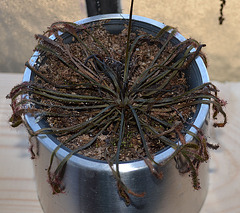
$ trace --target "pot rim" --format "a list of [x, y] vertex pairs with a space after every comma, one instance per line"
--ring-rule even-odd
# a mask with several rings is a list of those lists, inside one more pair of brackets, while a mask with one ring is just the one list
[[[110, 170], [108, 163], [104, 161], [94, 159], [80, 155], [74, 155], [68, 160], [68, 164], [71, 164], [77, 166], [91, 167], [97, 170]], [[79, 25], [84, 24], [96, 21], [110, 19], [129, 19], [129, 14], [104, 14], [90, 17], [74, 22]], [[119, 162], [119, 168], [121, 172], [127, 172], [139, 169], [147, 166], [143, 160], [136, 160], [138, 161]], [[197, 127], [203, 126], [205, 120], [208, 114], [209, 110], [209, 104], [201, 104], [198, 114], [193, 124]], [[207, 70], [205, 65], [202, 59], [198, 56], [195, 60], [196, 63], [199, 68], [201, 78], [203, 84], [209, 82], [209, 78]], [[36, 137], [51, 153], [58, 145], [53, 141], [46, 135], [40, 135]], [[132, 17], [133, 20], [150, 24], [159, 28], [165, 27], [166, 25], [162, 23], [152, 19], [140, 16], [134, 15]], [[173, 154], [175, 150], [171, 147], [154, 156], [154, 160], [157, 162], [162, 162], [169, 158]], [[41, 128], [34, 117], [29, 114], [25, 115], [25, 121], [29, 124], [33, 131], [37, 131]], [[58, 158], [62, 159], [67, 156], [69, 152], [61, 147], [56, 154]], [[31, 75], [31, 70], [26, 67], [23, 78], [23, 82], [29, 82]], [[39, 55], [37, 50], [30, 59], [29, 62], [32, 67], [34, 65]], [[181, 42], [187, 40], [178, 31], [175, 36]], [[187, 133], [185, 137], [186, 142], [192, 141], [193, 137]], [[197, 132], [196, 128], [192, 127], [188, 130], [194, 133], [198, 133]], [[54, 40], [55, 38], [53, 35], [49, 37]]]

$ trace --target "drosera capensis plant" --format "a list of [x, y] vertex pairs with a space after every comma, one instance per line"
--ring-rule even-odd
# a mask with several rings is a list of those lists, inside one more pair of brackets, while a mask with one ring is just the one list
[[[108, 34], [104, 27], [107, 21], [90, 25], [79, 25], [68, 22], [54, 22], [43, 35], [36, 35], [38, 43], [35, 49], [40, 54], [36, 63], [32, 65], [27, 61], [25, 65], [34, 73], [35, 77], [33, 81], [25, 82], [15, 86], [7, 97], [11, 99], [11, 105], [13, 113], [10, 120], [12, 126], [16, 127], [23, 123], [32, 137], [44, 134], [53, 134], [61, 141], [52, 154], [48, 169], [48, 179], [54, 194], [64, 192], [64, 186], [62, 181], [68, 160], [74, 155], [82, 152], [93, 147], [100, 148], [104, 142], [104, 147], [101, 159], [107, 161], [116, 180], [119, 194], [128, 206], [130, 202], [129, 194], [142, 198], [146, 192], [136, 193], [125, 185], [121, 178], [119, 167], [120, 162], [129, 159], [124, 157], [124, 153], [133, 153], [132, 160], [144, 160], [150, 171], [153, 175], [160, 179], [164, 176], [161, 171], [161, 165], [154, 161], [154, 154], [162, 148], [171, 147], [176, 151], [165, 163], [174, 158], [178, 163], [178, 159], [182, 159], [186, 162], [184, 168], [178, 167], [180, 173], [189, 173], [192, 179], [193, 188], [197, 190], [201, 187], [198, 177], [198, 170], [201, 163], [206, 162], [209, 158], [208, 148], [217, 149], [218, 145], [210, 144], [202, 130], [192, 124], [192, 116], [200, 104], [207, 104], [212, 105], [214, 120], [221, 113], [223, 121], [213, 123], [214, 127], [222, 127], [228, 122], [224, 108], [226, 102], [218, 97], [218, 88], [209, 82], [189, 90], [183, 73], [190, 71], [189, 67], [196, 58], [201, 57], [206, 63], [206, 58], [202, 51], [204, 46], [193, 39], [188, 39], [175, 45], [172, 41], [177, 30], [169, 26], [164, 27], [155, 36], [140, 31], [132, 33], [132, 20], [133, 0], [131, 5], [129, 22], [124, 34], [125, 42], [124, 51], [120, 54], [112, 54], [117, 51], [105, 45], [98, 35], [118, 36]], [[34, 132], [23, 118], [28, 112], [36, 118], [37, 122], [44, 119], [48, 122], [48, 126]], [[68, 155], [61, 161], [54, 171], [52, 165], [57, 152], [63, 145], [72, 148]], [[146, 49], [146, 45], [154, 50], [144, 62], [140, 56], [141, 50]], [[194, 142], [186, 143], [185, 138], [186, 133], [195, 138]], [[65, 34], [71, 35], [71, 42], [67, 43], [64, 39]], [[189, 132], [189, 126], [195, 128], [197, 133]], [[31, 147], [32, 158], [37, 157]], [[157, 147], [157, 149], [151, 149], [150, 143]], [[48, 35], [54, 35], [55, 39], [50, 39]]]

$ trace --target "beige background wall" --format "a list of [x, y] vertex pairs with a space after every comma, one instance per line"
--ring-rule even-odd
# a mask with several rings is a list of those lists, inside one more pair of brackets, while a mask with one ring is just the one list
[[39, 1], [33, 0], [0, 0], [0, 72], [24, 72], [24, 64], [33, 53], [32, 51], [36, 43], [34, 38], [34, 34], [42, 33], [52, 22], [60, 20], [73, 21], [86, 17], [85, 4], [85, 0], [43, 0]]
[[[207, 45], [205, 51], [209, 60], [209, 73], [212, 80], [227, 81], [240, 81], [240, 62], [239, 58], [240, 54], [240, 32], [238, 24], [240, 23], [240, 0], [228, 0], [224, 12], [226, 19], [222, 26], [218, 25], [219, 8], [220, 0], [135, 0], [135, 5], [134, 14], [148, 17], [160, 21], [178, 28], [181, 33], [186, 37], [192, 37]], [[52, 22], [60, 20], [71, 21], [75, 21], [86, 17], [85, 0], [44, 0], [40, 1], [28, 0], [0, 0], [0, 72], [24, 72], [24, 64], [32, 54], [35, 43], [33, 34], [42, 33]], [[130, 0], [122, 0], [123, 13], [128, 13]]]

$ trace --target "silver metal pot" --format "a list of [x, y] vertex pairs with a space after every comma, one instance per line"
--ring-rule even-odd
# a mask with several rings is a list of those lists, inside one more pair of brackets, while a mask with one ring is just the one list
[[[162, 180], [155, 178], [150, 172], [143, 160], [126, 162], [120, 164], [120, 172], [123, 182], [131, 189], [135, 192], [145, 192], [146, 194], [144, 198], [131, 197], [132, 204], [127, 207], [118, 194], [116, 183], [111, 170], [106, 162], [100, 161], [77, 155], [72, 156], [67, 164], [66, 170], [63, 181], [66, 187], [65, 192], [61, 194], [53, 195], [51, 188], [47, 180], [47, 169], [49, 165], [51, 154], [58, 144], [57, 140], [53, 136], [45, 135], [40, 135], [31, 139], [34, 146], [34, 150], [38, 155], [34, 162], [36, 181], [39, 200], [45, 213], [104, 213], [121, 212], [126, 213], [130, 212], [135, 213], [155, 213], [159, 212], [164, 213], [187, 213], [185, 212], [195, 213], [199, 211], [206, 197], [208, 186], [208, 164], [204, 164], [200, 166], [199, 176], [201, 183], [201, 189], [197, 191], [193, 189], [191, 179], [188, 174], [179, 175], [174, 159], [160, 169], [164, 175]], [[78, 24], [82, 24], [107, 19], [112, 19], [106, 27], [110, 32], [117, 33], [122, 29], [129, 15], [118, 14], [110, 15], [100, 15], [84, 19], [76, 22]], [[202, 60], [199, 56], [191, 67], [191, 74], [187, 76], [190, 87], [194, 87], [201, 84], [209, 81], [208, 73]], [[163, 28], [166, 25], [150, 19], [137, 16], [133, 16], [134, 21], [133, 26], [141, 28], [153, 34], [158, 32], [159, 28]], [[209, 106], [202, 104], [198, 108], [194, 123], [197, 127], [206, 127], [208, 118]], [[174, 151], [171, 147], [159, 153], [155, 156], [155, 161], [161, 163], [171, 155]], [[25, 119], [34, 131], [39, 130], [41, 126], [31, 115], [26, 115]], [[57, 153], [57, 160], [55, 157], [53, 169], [68, 153], [67, 149], [61, 148]], [[23, 81], [30, 81], [32, 74], [30, 70], [26, 68]], [[186, 39], [182, 35], [176, 34], [176, 41], [182, 41]], [[37, 51], [30, 60], [31, 65], [35, 63], [37, 58]], [[186, 135], [186, 141], [194, 140], [190, 135]], [[190, 131], [197, 133], [195, 129], [191, 127]]]

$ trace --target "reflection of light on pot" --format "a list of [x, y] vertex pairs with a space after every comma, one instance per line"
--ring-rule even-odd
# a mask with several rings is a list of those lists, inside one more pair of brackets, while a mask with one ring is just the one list
[[[160, 212], [182, 213], [189, 212], [193, 213], [198, 212], [202, 205], [206, 195], [208, 186], [208, 164], [201, 165], [199, 173], [202, 189], [198, 191], [194, 191], [188, 174], [180, 175], [175, 166], [184, 170], [184, 162], [179, 159], [175, 159], [177, 163], [173, 159], [167, 164], [159, 169], [164, 173], [163, 179], [159, 180], [151, 174], [144, 160], [125, 162], [119, 165], [122, 180], [129, 188], [138, 193], [145, 192], [146, 194], [144, 198], [138, 198], [131, 196], [132, 203], [130, 206], [126, 206], [119, 196], [117, 190], [116, 181], [113, 176], [111, 170], [106, 162], [91, 159], [83, 156], [77, 155], [72, 156], [68, 162], [64, 177], [65, 193], [56, 195], [52, 195], [51, 189], [47, 181], [47, 170], [51, 155], [53, 151], [59, 143], [54, 136], [48, 135], [39, 135], [36, 140], [32, 138], [34, 149], [37, 149], [38, 156], [34, 161], [37, 184], [37, 188], [40, 201], [45, 213], [56, 212], [68, 212], [75, 213], [84, 212], [88, 213], [93, 212], [103, 213], [112, 212], [145, 212], [149, 213]], [[104, 15], [88, 18], [75, 23], [82, 24], [107, 19], [112, 19], [105, 28], [112, 33], [120, 32], [124, 27], [128, 15], [117, 14], [113, 15]], [[199, 56], [190, 68], [194, 70], [191, 75], [186, 74], [190, 88], [193, 88], [209, 81], [207, 70], [202, 60]], [[147, 32], [154, 33], [158, 32], [159, 28], [166, 26], [156, 21], [138, 16], [133, 16], [134, 26], [142, 29]], [[204, 127], [205, 121], [208, 117], [209, 105], [199, 105], [195, 117], [193, 115], [194, 125], [198, 127]], [[154, 160], [160, 164], [169, 158], [174, 151], [174, 148], [167, 148], [156, 155]], [[35, 131], [39, 130], [42, 126], [41, 120], [27, 115], [26, 119], [31, 128]], [[53, 167], [56, 167], [68, 153], [68, 148], [61, 148], [57, 153], [57, 158], [54, 158]], [[32, 77], [30, 69], [26, 68], [23, 81], [29, 81]], [[32, 66], [36, 61], [39, 53], [36, 52], [30, 60]], [[176, 42], [186, 40], [179, 32], [176, 36]], [[191, 135], [186, 135], [186, 141], [190, 141], [193, 139]], [[190, 131], [196, 134], [196, 129], [191, 126]]]

